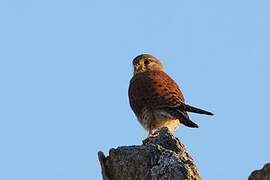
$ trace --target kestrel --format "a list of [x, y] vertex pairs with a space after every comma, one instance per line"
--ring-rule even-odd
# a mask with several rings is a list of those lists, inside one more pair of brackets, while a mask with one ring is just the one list
[[162, 127], [167, 127], [172, 134], [180, 124], [180, 123], [192, 128], [198, 128], [198, 125], [191, 121], [187, 113], [187, 112], [191, 112], [209, 115], [213, 115], [213, 113], [185, 104], [184, 97], [176, 82], [167, 75], [161, 63], [158, 59], [151, 55], [147, 54], [143, 54], [138, 56], [133, 60], [134, 74], [130, 81], [129, 90], [129, 99], [130, 105], [140, 123], [148, 132], [148, 136], [152, 135], [153, 131]]

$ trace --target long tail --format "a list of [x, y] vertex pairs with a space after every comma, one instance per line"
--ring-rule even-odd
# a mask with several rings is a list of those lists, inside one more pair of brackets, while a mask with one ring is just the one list
[[183, 105], [183, 110], [190, 112], [202, 114], [210, 115], [214, 115], [214, 114], [208, 111], [203, 110], [186, 104]]

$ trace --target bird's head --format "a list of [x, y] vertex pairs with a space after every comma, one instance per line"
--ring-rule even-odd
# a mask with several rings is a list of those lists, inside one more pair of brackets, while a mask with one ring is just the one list
[[163, 67], [159, 60], [153, 56], [148, 54], [141, 54], [134, 58], [133, 63], [134, 70], [134, 74], [136, 74], [148, 71], [163, 71]]

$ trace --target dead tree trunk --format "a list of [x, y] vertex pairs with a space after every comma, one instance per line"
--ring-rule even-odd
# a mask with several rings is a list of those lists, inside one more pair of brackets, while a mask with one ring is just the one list
[[103, 152], [99, 151], [98, 155], [102, 170], [103, 180], [192, 180], [197, 180], [201, 179], [198, 170], [195, 165], [193, 159], [189, 155], [180, 140], [168, 132], [167, 128], [163, 128], [156, 132], [153, 137], [145, 139], [142, 145], [132, 146], [125, 146], [119, 147], [115, 149], [110, 149], [109, 156], [107, 157], [104, 156]]

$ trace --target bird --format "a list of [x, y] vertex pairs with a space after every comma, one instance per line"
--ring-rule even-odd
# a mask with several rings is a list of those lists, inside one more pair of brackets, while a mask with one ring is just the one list
[[185, 103], [184, 95], [177, 84], [165, 71], [159, 59], [149, 54], [142, 54], [135, 57], [132, 62], [134, 70], [133, 71], [133, 76], [130, 81], [128, 91], [129, 103], [140, 124], [148, 131], [148, 137], [151, 137], [156, 130], [163, 127], [167, 127], [170, 133], [174, 133], [175, 129], [181, 124], [191, 128], [196, 128], [200, 127], [189, 118], [188, 112], [203, 114], [208, 115], [214, 115], [213, 113], [199, 108], [194, 107]]

